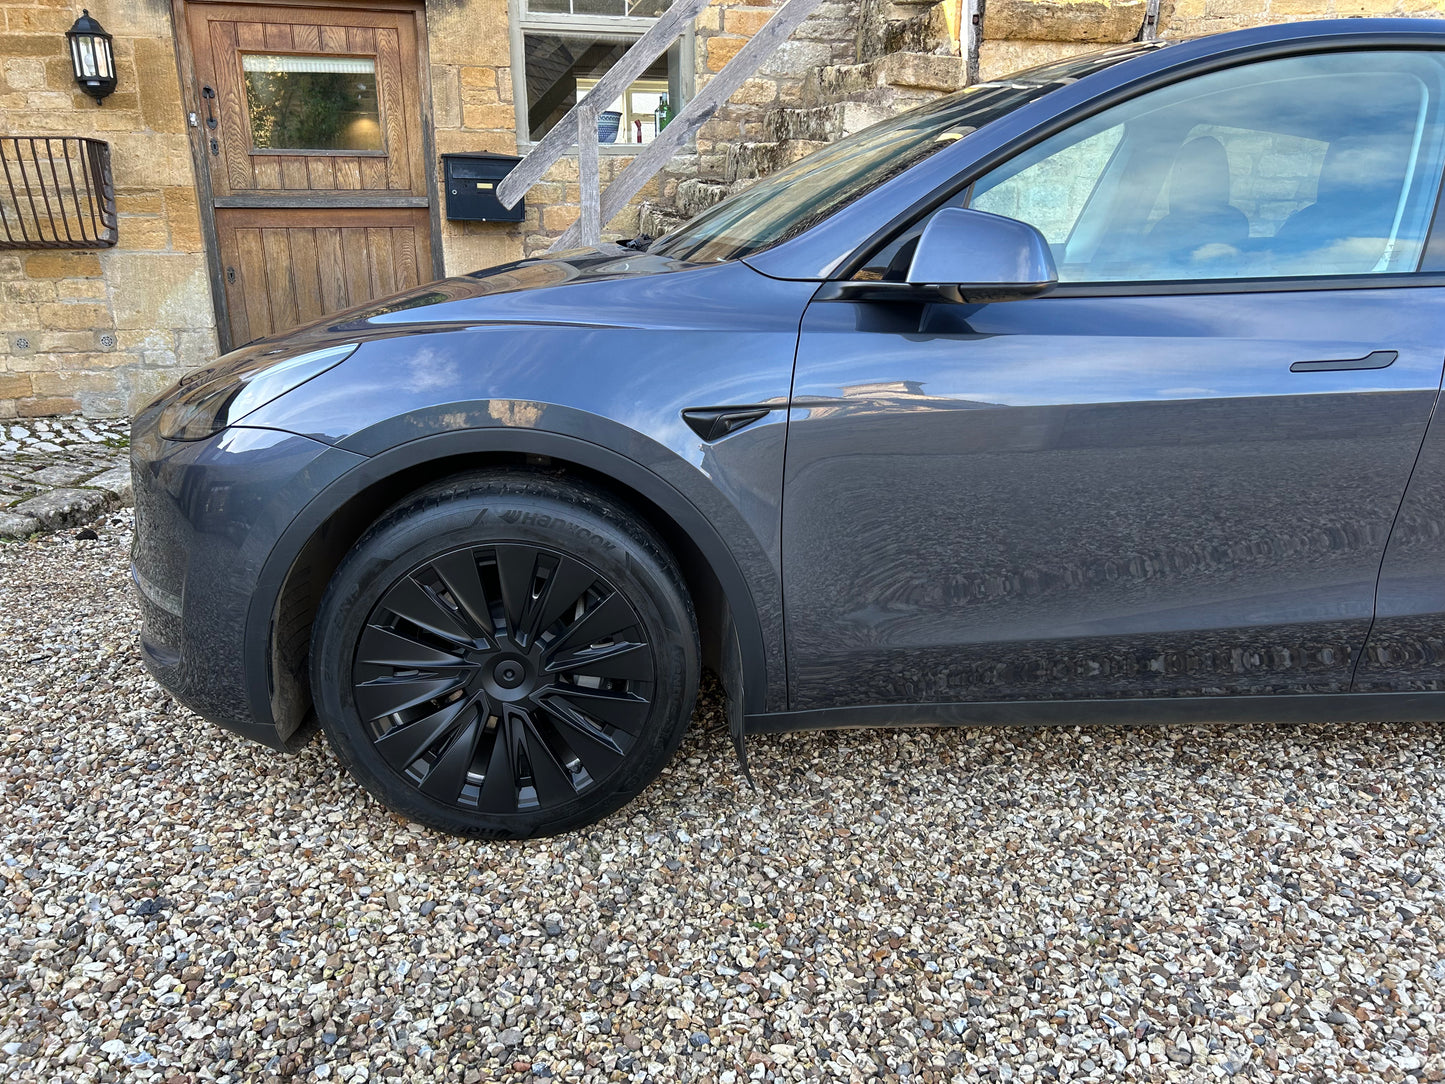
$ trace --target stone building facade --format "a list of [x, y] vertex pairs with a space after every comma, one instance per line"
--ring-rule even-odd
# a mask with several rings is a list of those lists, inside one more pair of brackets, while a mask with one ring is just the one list
[[[0, 136], [85, 136], [109, 144], [118, 233], [115, 245], [83, 249], [0, 247], [0, 419], [61, 414], [122, 415], [182, 374], [251, 337], [404, 286], [541, 252], [575, 219], [579, 198], [575, 157], [561, 160], [529, 194], [522, 222], [452, 221], [445, 211], [443, 154], [524, 154], [541, 95], [517, 75], [523, 56], [539, 71], [551, 58], [539, 42], [574, 40], [555, 12], [571, 9], [568, 0], [313, 0], [309, 24], [292, 5], [177, 0], [93, 0], [90, 11], [113, 36], [118, 88], [99, 105], [76, 87], [64, 35], [80, 11], [57, 0], [7, 0], [0, 17]], [[609, 226], [609, 237], [658, 232], [834, 138], [919, 101], [1049, 59], [1141, 36], [1148, 11], [1146, 0], [987, 0], [970, 56], [966, 0], [826, 0], [806, 23]], [[236, 108], [236, 72], [297, 70], [295, 58], [344, 56], [405, 107], [379, 109], [374, 119], [387, 127], [387, 166], [378, 165], [380, 151], [319, 152], [307, 159], [237, 145], [226, 110]], [[1164, 0], [1157, 15], [1159, 36], [1205, 33], [1265, 22], [1338, 15], [1439, 13], [1445, 0]], [[655, 84], [685, 98], [730, 60], [783, 0], [718, 0], [706, 9]], [[604, 185], [631, 157], [621, 142], [601, 155]], [[583, 44], [602, 57], [616, 43], [604, 33]], [[226, 67], [225, 50], [261, 59]], [[325, 63], [304, 68], [308, 78], [329, 79]], [[646, 6], [619, 0], [632, 13]]]

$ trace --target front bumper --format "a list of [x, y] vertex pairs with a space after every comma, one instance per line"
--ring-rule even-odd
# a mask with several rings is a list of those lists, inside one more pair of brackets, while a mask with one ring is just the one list
[[268, 709], [270, 674], [244, 660], [269, 657], [269, 651], [247, 651], [248, 617], [254, 605], [272, 605], [256, 593], [261, 570], [285, 529], [328, 482], [361, 459], [309, 438], [274, 430], [234, 427], [199, 442], [163, 441], [155, 427], [159, 411], [154, 407], [138, 416], [132, 428], [131, 459], [137, 517], [131, 567], [142, 610], [141, 652], [149, 670], [179, 701], [209, 720], [273, 748], [283, 747]]

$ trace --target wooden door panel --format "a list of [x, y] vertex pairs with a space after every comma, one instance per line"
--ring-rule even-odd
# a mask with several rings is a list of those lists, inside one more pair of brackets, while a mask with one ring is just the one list
[[349, 295], [345, 278], [341, 228], [328, 226], [315, 229], [317, 247], [318, 275], [320, 286], [320, 299], [323, 312], [339, 311], [347, 306]]
[[[298, 300], [296, 295], [299, 284], [293, 273], [290, 245], [290, 230], [276, 227], [259, 228], [266, 265], [256, 270], [262, 278], [257, 280], [255, 286], [260, 286], [263, 280], [268, 297], [272, 326], [264, 333], [268, 334], [298, 325], [300, 321]], [[244, 268], [241, 284], [244, 291], [253, 288]]]
[[333, 176], [333, 182], [336, 190], [340, 191], [357, 190], [361, 189], [361, 180], [359, 159], [352, 157], [338, 157], [332, 160]]
[[[268, 329], [273, 326], [269, 303], [269, 292], [264, 281], [266, 258], [260, 230], [244, 230], [222, 241], [222, 251], [231, 262], [226, 271], [231, 329], [231, 346], [237, 346], [267, 333], [264, 329], [252, 334], [249, 328]], [[249, 280], [258, 288], [247, 290], [244, 284]], [[233, 275], [238, 280], [234, 283], [229, 281]]]
[[[221, 194], [257, 187], [249, 151], [249, 121], [244, 125], [240, 122], [248, 117], [246, 102], [239, 71], [235, 65], [221, 63], [212, 71], [202, 70], [201, 79], [214, 87], [216, 93], [215, 108], [218, 115], [218, 130], [216, 134], [220, 147], [221, 169], [212, 171], [213, 192]], [[207, 26], [211, 56], [238, 56], [241, 48], [238, 38], [239, 27], [232, 23], [216, 22]]]
[[300, 209], [218, 209], [217, 222], [222, 254], [227, 254], [226, 284], [232, 345], [238, 345], [373, 299], [413, 287], [431, 279], [430, 222], [426, 208], [324, 210]]
[[[373, 36], [377, 70], [378, 94], [390, 100], [403, 94], [400, 84], [400, 52], [397, 32], [384, 28], [375, 32]], [[383, 114], [386, 146], [397, 149], [387, 157], [387, 187], [396, 190], [411, 190], [412, 184], [409, 168], [410, 156], [405, 153], [408, 142], [407, 129], [401, 118], [389, 111]]]

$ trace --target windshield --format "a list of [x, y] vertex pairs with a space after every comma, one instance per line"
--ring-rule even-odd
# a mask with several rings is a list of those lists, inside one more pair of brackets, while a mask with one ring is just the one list
[[798, 235], [882, 183], [980, 127], [1061, 86], [1159, 44], [1132, 44], [1031, 69], [1003, 81], [977, 84], [873, 126], [824, 148], [707, 210], [675, 232], [654, 243], [649, 251], [690, 262], [723, 262], [756, 253]]

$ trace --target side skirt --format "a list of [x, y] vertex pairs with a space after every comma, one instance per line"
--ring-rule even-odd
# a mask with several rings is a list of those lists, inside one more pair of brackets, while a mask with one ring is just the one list
[[929, 704], [869, 705], [747, 715], [744, 721], [747, 734], [785, 733], [794, 731], [875, 727], [974, 726], [1172, 725], [1196, 723], [1345, 723], [1379, 721], [1445, 721], [1445, 692], [1403, 692], [1161, 698], [980, 702]]

